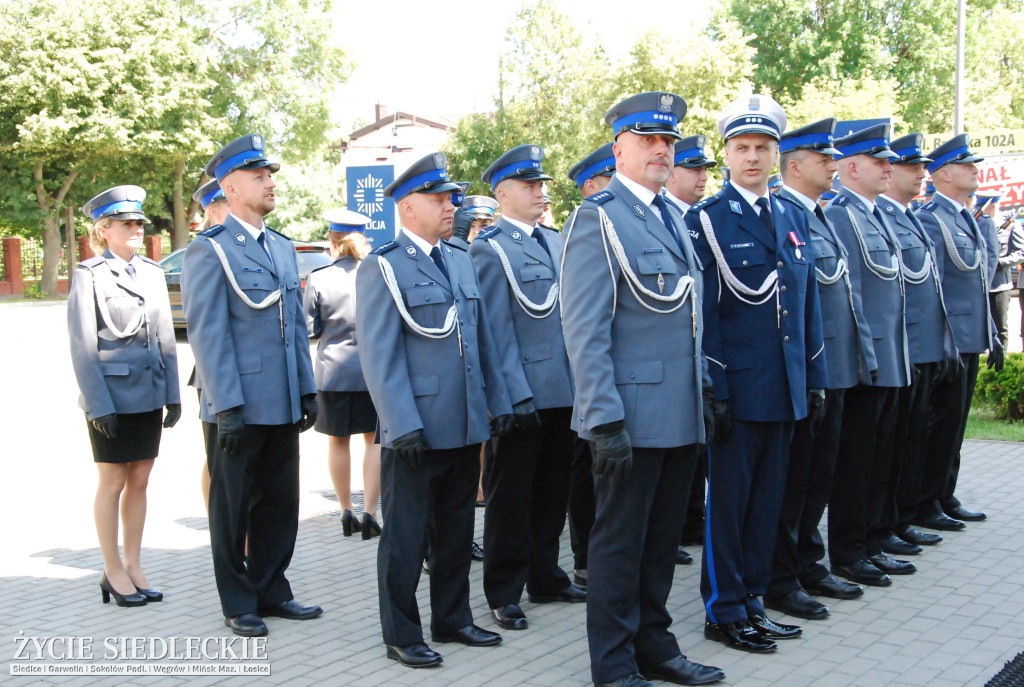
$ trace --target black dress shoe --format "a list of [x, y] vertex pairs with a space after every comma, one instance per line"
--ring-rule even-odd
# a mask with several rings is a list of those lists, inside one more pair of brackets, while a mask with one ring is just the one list
[[552, 595], [539, 595], [529, 594], [528, 597], [531, 602], [536, 603], [567, 602], [565, 603], [582, 603], [586, 602], [586, 591], [571, 583], [569, 586], [558, 592]]
[[680, 546], [677, 549], [675, 560], [676, 565], [688, 565], [692, 564], [694, 560], [691, 554], [690, 554]]
[[418, 643], [402, 647], [390, 645], [387, 646], [387, 658], [398, 661], [405, 666], [413, 668], [419, 668], [435, 666], [441, 664], [443, 660], [442, 656], [424, 643]]
[[882, 543], [882, 549], [885, 553], [895, 555], [917, 555], [922, 552], [922, 548], [915, 544], [906, 541], [893, 533]]
[[252, 637], [265, 636], [269, 633], [267, 626], [261, 617], [252, 613], [231, 617], [225, 617], [225, 625], [231, 628], [234, 634], [245, 637]]
[[863, 595], [863, 588], [856, 584], [854, 584], [838, 579], [829, 573], [825, 578], [812, 584], [804, 584], [803, 587], [806, 592], [810, 594], [843, 600], [847, 600], [857, 598]]
[[967, 509], [961, 505], [949, 509], [945, 509], [945, 512], [950, 518], [962, 521], [969, 521], [976, 522], [986, 520], [987, 516], [984, 512], [976, 511], [972, 511]]
[[777, 623], [766, 616], [749, 616], [748, 621], [752, 628], [764, 638], [774, 640], [793, 639], [798, 637], [802, 634], [802, 630], [799, 626]]
[[811, 597], [806, 591], [798, 588], [781, 597], [776, 598], [765, 596], [764, 601], [765, 607], [796, 617], [811, 620], [826, 619], [829, 615], [828, 607]]
[[939, 544], [943, 539], [940, 535], [930, 533], [926, 533], [909, 526], [904, 529], [897, 532], [897, 536], [907, 542], [921, 546], [930, 546]]
[[474, 561], [484, 561], [484, 550], [478, 543], [474, 542], [472, 544], [472, 552], [471, 556]]
[[703, 685], [717, 682], [725, 679], [725, 673], [719, 668], [712, 666], [706, 666], [687, 660], [685, 656], [680, 655], [661, 664], [648, 669], [643, 669], [644, 677], [680, 685]]
[[855, 582], [871, 586], [884, 587], [889, 587], [892, 583], [891, 579], [881, 570], [867, 560], [858, 560], [849, 565], [832, 565], [831, 570], [833, 574], [839, 575]]
[[321, 615], [323, 611], [320, 606], [304, 606], [293, 599], [281, 603], [261, 611], [261, 615], [265, 617], [277, 617], [294, 620], [306, 620], [315, 618]]
[[381, 533], [381, 528], [375, 517], [371, 513], [364, 512], [362, 516], [362, 520], [360, 528], [361, 530], [363, 540], [369, 540], [373, 537], [378, 537]]
[[452, 635], [432, 634], [433, 641], [440, 643], [460, 643], [467, 646], [476, 647], [492, 646], [502, 642], [502, 638], [500, 634], [486, 630], [472, 624], [455, 631]]
[[965, 529], [966, 525], [963, 521], [952, 518], [943, 513], [939, 513], [918, 518], [913, 524], [920, 527], [943, 531], [959, 531]]
[[149, 589], [137, 588], [137, 592], [146, 597], [147, 602], [158, 602], [162, 601], [164, 596], [162, 592], [155, 589]]
[[648, 681], [640, 674], [634, 673], [617, 679], [610, 682], [594, 683], [594, 687], [654, 687], [652, 683]]
[[588, 579], [586, 569], [575, 569], [573, 572], [573, 583], [581, 589], [586, 591]]
[[148, 599], [138, 588], [134, 593], [126, 594], [121, 594], [114, 589], [107, 579], [104, 571], [99, 582], [103, 604], [109, 603], [111, 595], [113, 596], [117, 606], [124, 607], [134, 607], [146, 605]]
[[359, 532], [361, 528], [360, 522], [351, 510], [345, 509], [342, 512], [340, 519], [343, 529], [343, 536], [347, 537], [351, 536], [353, 532]]
[[508, 604], [498, 608], [491, 609], [491, 613], [497, 624], [501, 627], [508, 630], [524, 630], [528, 628], [528, 622], [526, 616], [517, 604]]
[[728, 623], [716, 624], [707, 619], [704, 628], [705, 639], [720, 642], [731, 648], [752, 653], [767, 653], [775, 651], [777, 647], [776, 643], [764, 637], [745, 620]]
[[870, 562], [876, 567], [885, 573], [893, 575], [907, 575], [916, 573], [917, 569], [914, 564], [906, 561], [897, 560], [885, 553], [868, 557]]

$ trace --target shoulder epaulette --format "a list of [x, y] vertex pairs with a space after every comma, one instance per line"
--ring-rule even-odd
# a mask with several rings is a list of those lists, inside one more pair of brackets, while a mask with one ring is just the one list
[[614, 194], [611, 191], [603, 190], [586, 198], [585, 201], [589, 201], [599, 205], [603, 204], [614, 198]]
[[789, 197], [778, 194], [775, 194], [775, 198], [779, 201], [792, 205], [798, 208], [803, 208], [804, 206]]
[[501, 232], [500, 228], [495, 225], [494, 225], [483, 230], [477, 235], [476, 239], [483, 239], [485, 240], [491, 238]]
[[468, 251], [468, 248], [452, 243], [447, 240], [443, 240], [444, 244], [449, 247], [464, 251]]
[[291, 241], [290, 237], [268, 226], [264, 227], [269, 231], [287, 240]]
[[84, 260], [79, 263], [79, 267], [90, 269], [104, 263], [104, 258], [101, 256], [94, 256], [85, 260]]
[[311, 270], [309, 274], [325, 269], [334, 265], [336, 263], [332, 262], [325, 265], [322, 265], [315, 268]]
[[381, 255], [386, 253], [398, 247], [399, 243], [393, 240], [386, 243], [373, 250], [371, 254], [377, 255]]
[[932, 211], [937, 207], [937, 205], [935, 201], [930, 201], [924, 205], [921, 209], [921, 210]]
[[155, 261], [148, 257], [143, 255], [137, 255], [138, 258], [150, 264], [155, 266], [160, 267], [159, 262]]
[[200, 236], [210, 237], [215, 236], [225, 229], [224, 225], [220, 224], [211, 227], [202, 232], [199, 233]]
[[840, 195], [833, 199], [830, 204], [840, 207], [845, 207], [850, 201], [849, 196]]
[[689, 208], [688, 212], [698, 212], [716, 202], [720, 199], [718, 195], [714, 195], [703, 199]]

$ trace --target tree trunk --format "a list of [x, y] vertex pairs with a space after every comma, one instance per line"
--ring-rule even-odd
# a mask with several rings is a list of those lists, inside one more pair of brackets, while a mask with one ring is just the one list
[[185, 163], [185, 159], [179, 158], [174, 160], [173, 171], [173, 225], [172, 246], [174, 250], [187, 246], [189, 235], [189, 227], [183, 200], [183, 179]]
[[43, 229], [42, 234], [44, 254], [43, 274], [40, 289], [46, 296], [53, 297], [57, 295], [57, 283], [60, 248], [59, 221], [59, 212], [68, 191], [79, 174], [79, 170], [72, 170], [63, 181], [54, 199], [49, 196], [43, 184], [43, 161], [39, 160], [34, 166], [33, 173], [37, 203], [43, 215]]

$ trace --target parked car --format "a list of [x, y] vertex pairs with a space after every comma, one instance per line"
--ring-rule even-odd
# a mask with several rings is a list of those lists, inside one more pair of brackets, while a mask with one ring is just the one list
[[[182, 305], [180, 285], [181, 274], [184, 261], [185, 248], [173, 252], [159, 262], [163, 269], [168, 290], [174, 327], [178, 329], [185, 329], [186, 323]], [[315, 269], [331, 262], [331, 258], [327, 249], [329, 244], [325, 241], [313, 242], [293, 241], [296, 252], [296, 257], [301, 286], [303, 292], [310, 272]]]

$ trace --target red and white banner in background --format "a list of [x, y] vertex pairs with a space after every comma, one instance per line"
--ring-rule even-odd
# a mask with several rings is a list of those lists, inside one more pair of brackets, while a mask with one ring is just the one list
[[1024, 155], [989, 156], [977, 165], [979, 173], [979, 186], [978, 195], [999, 195], [1001, 198], [999, 206], [1002, 211], [1016, 210], [1024, 205]]

